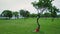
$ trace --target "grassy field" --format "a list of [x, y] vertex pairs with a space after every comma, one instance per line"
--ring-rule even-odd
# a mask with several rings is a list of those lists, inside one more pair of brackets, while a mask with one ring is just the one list
[[40, 25], [41, 23], [41, 28], [39, 32], [32, 32], [36, 29], [37, 25], [36, 22], [36, 18], [30, 18], [26, 19], [22, 19], [10, 20], [0, 20], [0, 34], [60, 34], [60, 19], [58, 19], [56, 18], [52, 23], [51, 18], [46, 18], [48, 19], [44, 18], [40, 18], [39, 21]]

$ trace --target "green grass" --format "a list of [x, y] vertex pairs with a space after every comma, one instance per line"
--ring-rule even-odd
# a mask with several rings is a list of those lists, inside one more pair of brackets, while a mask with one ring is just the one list
[[51, 18], [46, 18], [48, 19], [44, 18], [40, 18], [39, 21], [40, 25], [41, 23], [41, 28], [39, 32], [32, 32], [36, 29], [37, 25], [36, 22], [36, 18], [30, 18], [26, 19], [22, 19], [10, 20], [0, 20], [0, 34], [60, 34], [60, 18], [57, 19], [56, 17], [55, 19], [52, 23]]

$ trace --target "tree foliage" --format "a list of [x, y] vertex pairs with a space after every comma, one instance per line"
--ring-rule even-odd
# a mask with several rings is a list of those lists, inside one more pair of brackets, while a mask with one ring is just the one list
[[40, 0], [37, 2], [32, 2], [32, 3], [34, 7], [39, 9], [44, 8], [48, 8], [52, 6], [52, 3], [50, 3], [54, 0]]
[[28, 17], [30, 16], [30, 12], [28, 11], [27, 10], [25, 14], [27, 18]]
[[20, 17], [19, 16], [17, 11], [15, 12], [13, 12], [13, 14], [15, 17], [16, 18]]
[[25, 17], [25, 11], [24, 10], [20, 10], [20, 15], [24, 17]]
[[20, 15], [24, 17], [29, 17], [30, 13], [29, 11], [25, 10], [20, 10]]
[[2, 13], [2, 16], [5, 17], [9, 17], [9, 20], [12, 16], [12, 11], [8, 10], [4, 10]]
[[35, 13], [31, 14], [30, 13], [30, 17], [33, 17], [31, 18], [36, 17], [37, 17], [37, 14], [33, 14]]
[[33, 6], [37, 9], [39, 15], [39, 9], [41, 11], [40, 14], [42, 14], [43, 13], [45, 9], [46, 9], [50, 10], [48, 11], [51, 12], [51, 17], [56, 17], [57, 16], [57, 12], [60, 11], [54, 6], [52, 6], [52, 2], [55, 0], [39, 0], [38, 2], [34, 1], [36, 2], [32, 2]]
[[51, 17], [51, 13], [44, 13], [44, 17]]

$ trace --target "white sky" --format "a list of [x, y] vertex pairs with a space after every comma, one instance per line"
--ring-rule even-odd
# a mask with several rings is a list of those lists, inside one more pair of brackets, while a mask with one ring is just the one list
[[[7, 10], [18, 11], [21, 9], [24, 9], [30, 11], [30, 13], [37, 13], [36, 9], [32, 6], [31, 2], [38, 1], [36, 0], [0, 0], [0, 14], [3, 10]], [[60, 9], [60, 0], [56, 0], [53, 2], [53, 6], [54, 5], [58, 8]]]

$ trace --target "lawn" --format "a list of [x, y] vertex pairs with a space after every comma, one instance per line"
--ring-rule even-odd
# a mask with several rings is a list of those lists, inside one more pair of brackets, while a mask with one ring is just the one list
[[44, 18], [40, 18], [39, 21], [39, 22], [41, 26], [41, 28], [39, 32], [32, 32], [36, 29], [37, 25], [36, 22], [36, 18], [29, 18], [25, 19], [19, 19], [13, 20], [15, 19], [9, 20], [0, 20], [0, 34], [60, 34], [60, 18], [55, 18], [55, 19], [52, 23], [51, 18], [46, 18], [48, 19]]

